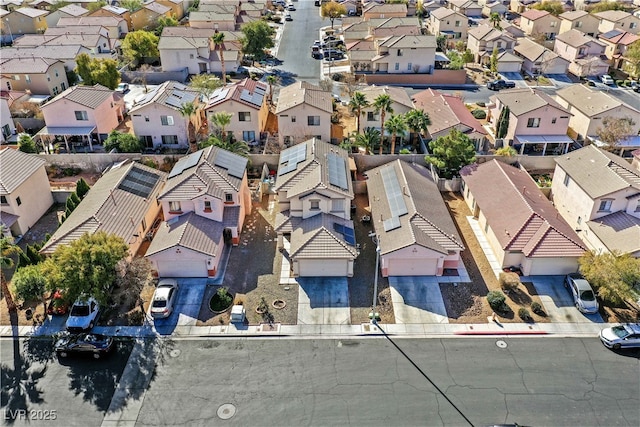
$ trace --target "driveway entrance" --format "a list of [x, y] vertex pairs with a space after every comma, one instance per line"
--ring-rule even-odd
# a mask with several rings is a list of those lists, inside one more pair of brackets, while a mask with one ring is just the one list
[[297, 279], [299, 285], [298, 308], [298, 324], [322, 324], [327, 325], [350, 324], [350, 313], [348, 295], [348, 286], [347, 279], [342, 277], [321, 277], [317, 278], [301, 278]]
[[396, 323], [419, 323], [423, 324], [440, 323], [448, 323], [448, 319], [437, 277], [405, 276], [393, 276], [389, 278], [389, 282]]

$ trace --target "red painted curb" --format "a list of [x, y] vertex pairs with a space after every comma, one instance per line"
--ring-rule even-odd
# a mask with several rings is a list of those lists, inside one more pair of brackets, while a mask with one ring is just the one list
[[456, 331], [453, 335], [545, 335], [548, 333], [545, 331]]

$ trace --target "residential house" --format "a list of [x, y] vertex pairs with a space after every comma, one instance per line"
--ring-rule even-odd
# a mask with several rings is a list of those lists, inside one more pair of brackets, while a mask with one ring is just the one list
[[236, 31], [236, 15], [232, 13], [222, 14], [215, 11], [192, 11], [189, 15], [189, 26], [193, 28], [204, 28], [213, 30], [217, 29], [220, 31]]
[[125, 107], [123, 97], [118, 93], [99, 84], [91, 86], [72, 86], [41, 107], [46, 125], [37, 135], [60, 136], [64, 136], [67, 152], [70, 152], [68, 143], [67, 136], [74, 136], [87, 137], [89, 146], [93, 150], [92, 141], [94, 137], [100, 142], [105, 141], [109, 133], [117, 127], [124, 119]]
[[517, 43], [514, 49], [514, 53], [523, 59], [522, 71], [532, 76], [555, 74], [566, 74], [569, 66], [570, 62], [551, 50], [527, 38], [517, 39]]
[[349, 170], [348, 152], [336, 146], [313, 138], [282, 151], [278, 163], [278, 169], [274, 188], [278, 198], [278, 209], [275, 228], [278, 238], [278, 247], [286, 251], [294, 277], [323, 276], [351, 277], [354, 273], [354, 261], [358, 254], [353, 222], [350, 218], [351, 202], [354, 198], [352, 182]]
[[4, 9], [0, 8], [0, 41], [4, 44], [10, 44], [13, 39], [13, 33], [9, 31], [10, 27], [5, 20], [5, 18], [10, 12]]
[[217, 147], [211, 146], [182, 158], [177, 162], [167, 177], [167, 182], [157, 198], [162, 210], [165, 222], [161, 224], [146, 254], [158, 276], [163, 277], [215, 277], [221, 265], [224, 252], [229, 250], [228, 245], [237, 246], [246, 215], [251, 211], [251, 197], [248, 185], [246, 170], [248, 159]]
[[426, 22], [426, 27], [429, 34], [437, 36], [440, 35], [446, 35], [448, 46], [452, 46], [459, 41], [466, 42], [467, 38], [468, 24], [468, 18], [464, 15], [451, 9], [448, 9], [443, 7], [432, 12]]
[[[408, 18], [389, 18], [378, 24], [369, 28], [369, 35], [375, 39], [386, 38], [392, 36], [415, 35], [422, 35], [419, 23], [416, 22], [415, 18]], [[367, 22], [377, 22], [377, 20], [373, 21], [364, 21]]]
[[57, 27], [75, 27], [79, 26], [86, 27], [88, 32], [93, 27], [105, 27], [108, 31], [110, 40], [117, 40], [125, 37], [129, 30], [127, 21], [121, 17], [117, 16], [84, 16], [79, 18], [63, 17], [58, 20]]
[[4, 144], [8, 142], [10, 138], [17, 133], [10, 109], [10, 100], [8, 91], [3, 91], [0, 95], [0, 122], [1, 136], [0, 143]]
[[547, 11], [538, 10], [534, 9], [530, 9], [520, 15], [520, 27], [526, 35], [540, 41], [548, 47], [553, 47], [553, 42], [558, 34], [561, 20]]
[[331, 135], [331, 116], [333, 112], [332, 97], [331, 92], [324, 91], [319, 87], [302, 81], [298, 81], [293, 84], [280, 89], [275, 113], [278, 119], [278, 126], [279, 142], [281, 146], [290, 146], [314, 137], [324, 141], [330, 141]]
[[431, 124], [427, 129], [432, 140], [448, 135], [454, 129], [464, 133], [474, 144], [477, 151], [487, 151], [487, 132], [479, 121], [475, 119], [464, 103], [463, 99], [457, 96], [443, 93], [430, 89], [414, 94], [412, 100], [416, 109], [422, 110], [430, 116]]
[[136, 101], [129, 111], [135, 135], [142, 140], [147, 148], [156, 148], [161, 146], [178, 147], [185, 147], [189, 142], [189, 124], [191, 123], [196, 131], [200, 129], [202, 124], [201, 111], [191, 117], [183, 116], [180, 110], [185, 103], [193, 102], [199, 110], [201, 105], [199, 92], [174, 81], [167, 81], [150, 91], [140, 100]]
[[363, 6], [362, 13], [363, 20], [367, 20], [377, 18], [406, 17], [408, 10], [407, 5], [403, 3], [386, 3], [380, 4], [376, 2], [371, 2]]
[[[212, 73], [220, 73], [222, 69], [222, 63], [220, 59], [220, 52], [211, 39], [216, 30], [179, 26], [177, 27], [164, 27], [158, 46], [163, 71], [178, 71], [188, 67], [189, 74]], [[236, 70], [241, 64], [242, 56], [240, 39], [241, 33], [224, 31], [225, 39], [223, 45], [223, 55], [227, 72]]]
[[604, 43], [584, 34], [581, 30], [571, 29], [557, 36], [554, 48], [554, 52], [563, 58], [570, 62], [568, 69], [571, 73], [579, 77], [598, 76], [608, 73], [609, 64], [603, 60], [606, 46]]
[[177, 20], [181, 20], [185, 15], [186, 8], [185, 7], [185, 2], [182, 0], [155, 0], [155, 2], [161, 5], [171, 8], [171, 16], [175, 17]]
[[422, 11], [426, 14], [423, 16], [427, 17], [434, 11], [444, 6], [446, 4], [445, 3], [439, 0], [423, 0], [421, 4]]
[[[404, 114], [414, 108], [411, 98], [403, 88], [390, 86], [381, 86], [371, 85], [358, 90], [365, 95], [369, 107], [362, 109], [363, 116], [361, 120], [361, 128], [365, 129], [369, 127], [381, 130], [381, 117], [380, 113], [376, 111], [373, 105], [377, 97], [384, 94], [390, 96], [391, 100], [391, 107], [394, 113], [386, 113], [385, 121], [393, 114], [397, 115]], [[385, 134], [389, 133], [385, 128]]]
[[574, 230], [560, 215], [526, 171], [494, 159], [486, 163], [465, 166], [460, 173], [462, 181], [461, 191], [468, 206], [486, 238], [499, 265], [503, 268], [517, 265], [525, 276], [540, 275], [560, 275], [576, 272], [578, 268], [578, 259], [586, 252], [586, 247]]
[[392, 74], [413, 73], [431, 73], [435, 67], [436, 37], [429, 35], [419, 35], [415, 36], [404, 35], [400, 36], [390, 36], [384, 39], [378, 39], [374, 41], [374, 55], [369, 58], [371, 66], [366, 69], [371, 69], [375, 72], [384, 72]]
[[253, 144], [260, 140], [260, 134], [265, 130], [269, 111], [268, 95], [269, 88], [267, 84], [246, 78], [239, 82], [216, 89], [209, 97], [205, 110], [211, 132], [213, 129], [212, 115], [218, 112], [225, 112], [232, 115], [230, 123], [226, 128], [226, 132], [233, 134], [235, 138]]
[[340, 0], [339, 3], [343, 6], [344, 6], [347, 11], [347, 16], [356, 16], [358, 9], [362, 9], [362, 5], [360, 1], [354, 0]]
[[590, 145], [557, 158], [552, 184], [552, 196], [555, 207], [569, 224], [578, 234], [590, 249], [599, 253], [618, 252], [640, 258], [640, 169], [620, 157], [605, 150]]
[[494, 1], [492, 2], [486, 2], [482, 7], [481, 14], [485, 17], [490, 17], [493, 13], [497, 13], [498, 15], [503, 16], [509, 10], [507, 5], [500, 1]]
[[[493, 50], [497, 49], [499, 53], [504, 52], [512, 53], [517, 41], [511, 35], [496, 28], [492, 25], [482, 24], [469, 29], [467, 46], [474, 55], [474, 62], [485, 65], [489, 64]], [[519, 72], [521, 67], [517, 66], [512, 69], [498, 69], [499, 72], [508, 72], [512, 71]], [[523, 64], [520, 60], [519, 65]]]
[[239, 18], [241, 19], [245, 16], [253, 18], [260, 18], [267, 13], [267, 8], [265, 2], [242, 2], [239, 6], [240, 13], [239, 14]]
[[168, 6], [159, 3], [155, 1], [152, 1], [147, 3], [143, 3], [142, 7], [130, 13], [132, 27], [134, 31], [141, 30], [153, 30], [157, 25], [158, 19], [162, 17], [170, 17], [172, 14], [172, 9]]
[[583, 10], [565, 12], [559, 15], [561, 21], [559, 29], [559, 35], [573, 29], [578, 30], [589, 36], [596, 37], [599, 33], [598, 29], [600, 21], [597, 17]]
[[621, 30], [633, 34], [637, 34], [640, 30], [640, 18], [628, 12], [620, 10], [610, 10], [596, 13], [593, 15], [600, 20], [598, 30], [601, 33], [606, 33], [613, 30]]
[[[74, 70], [76, 66], [76, 58], [81, 53], [91, 54], [89, 50], [77, 44], [72, 45], [50, 46], [40, 45], [36, 47], [10, 47], [2, 48], [2, 58], [0, 61], [12, 59], [23, 61], [33, 61], [34, 58], [41, 58], [50, 61], [59, 61], [63, 64], [62, 68], [67, 71]], [[63, 88], [51, 88], [55, 95], [67, 88], [66, 83]], [[10, 83], [13, 87], [16, 82], [14, 77]], [[7, 87], [6, 82], [1, 85]], [[28, 66], [25, 68], [30, 71]]]
[[478, 17], [482, 16], [482, 6], [478, 2], [471, 0], [451, 0], [447, 3], [449, 8], [468, 17]]
[[[37, 49], [44, 46], [48, 48], [72, 46], [70, 53], [85, 53], [93, 58], [100, 59], [117, 59], [115, 52], [112, 52], [110, 39], [103, 34], [99, 33], [88, 34], [83, 32], [77, 33], [54, 34], [45, 32], [45, 34], [39, 35], [25, 35], [14, 41], [13, 48], [28, 48]], [[67, 54], [56, 56], [59, 52], [55, 52], [47, 53], [45, 48], [42, 53], [44, 57], [59, 59], [65, 61], [65, 67], [69, 70], [75, 69], [75, 58], [68, 58]]]
[[[0, 223], [9, 230], [13, 237], [23, 236], [48, 210], [54, 203], [45, 166], [46, 161], [35, 155], [24, 153], [16, 149], [5, 148], [0, 151], [0, 203]], [[4, 122], [4, 112], [2, 121]]]
[[32, 94], [41, 95], [49, 95], [54, 96], [63, 91], [68, 87], [68, 83], [64, 64], [58, 60], [38, 57], [20, 58], [5, 58], [3, 48], [3, 59], [0, 59], [0, 67], [2, 71], [1, 79], [1, 88], [10, 90], [25, 91], [29, 90]]
[[[349, 42], [362, 40], [371, 38], [374, 29], [378, 26], [386, 22], [389, 18], [376, 18], [368, 20], [362, 20], [358, 17], [356, 22], [347, 23], [343, 22], [343, 40], [348, 44]], [[398, 18], [390, 18], [394, 20]]]
[[367, 171], [368, 183], [368, 195], [372, 221], [380, 249], [380, 267], [382, 276], [442, 276], [445, 269], [457, 269], [463, 266], [460, 253], [464, 250], [464, 246], [453, 221], [429, 170], [423, 165], [396, 160]]
[[500, 91], [499, 93], [490, 97], [488, 120], [495, 130], [503, 109], [508, 106], [508, 129], [504, 137], [505, 145], [513, 145], [520, 154], [541, 155], [557, 155], [566, 153], [573, 142], [567, 135], [571, 112], [545, 93], [537, 89], [527, 88], [519, 88]]
[[125, 20], [127, 24], [128, 31], [133, 31], [133, 24], [131, 18], [131, 13], [129, 9], [111, 5], [106, 5], [90, 14], [90, 16], [115, 17], [121, 18]]
[[136, 255], [147, 236], [151, 237], [161, 214], [161, 207], [156, 199], [166, 179], [166, 173], [135, 162], [123, 161], [112, 165], [91, 188], [81, 202], [64, 221], [42, 248], [40, 252], [49, 255], [62, 245], [69, 244], [86, 234], [102, 232], [122, 238], [129, 246], [129, 251], [131, 258]]
[[539, 0], [510, 0], [509, 10], [519, 14], [521, 14], [529, 9], [532, 5], [536, 4]]
[[[640, 131], [640, 111], [605, 92], [592, 89], [584, 85], [575, 85], [566, 86], [555, 93], [557, 102], [572, 113], [568, 126], [573, 130], [577, 139], [581, 140], [587, 138], [593, 140], [597, 139], [598, 130], [604, 126], [603, 120], [607, 118], [623, 119], [628, 117], [633, 123], [629, 136], [638, 135]], [[620, 141], [622, 146], [625, 141]]]
[[640, 40], [640, 36], [631, 33], [615, 29], [599, 35], [598, 39], [606, 45], [605, 51], [605, 55], [608, 59], [612, 68], [620, 70], [623, 70], [627, 67], [634, 66], [635, 61], [629, 61], [625, 58], [627, 51], [632, 44]]
[[90, 11], [80, 6], [73, 4], [68, 4], [48, 14], [45, 18], [47, 23], [47, 27], [56, 27], [58, 20], [62, 17], [79, 17], [88, 15]]
[[34, 34], [43, 33], [47, 28], [47, 24], [46, 17], [49, 12], [44, 10], [35, 9], [31, 7], [21, 7], [5, 15], [3, 19], [6, 29], [10, 29], [12, 37], [14, 38], [24, 34]]
[[2, 11], [11, 12], [23, 6], [23, 1], [21, 0], [0, 0], [0, 10]]
[[490, 20], [490, 18], [486, 18], [478, 22], [478, 25], [488, 25], [493, 27], [498, 28], [503, 32], [508, 34], [514, 38], [517, 39], [525, 37], [524, 31], [518, 26], [514, 24], [517, 21], [508, 21], [502, 18], [499, 22], [495, 23]]

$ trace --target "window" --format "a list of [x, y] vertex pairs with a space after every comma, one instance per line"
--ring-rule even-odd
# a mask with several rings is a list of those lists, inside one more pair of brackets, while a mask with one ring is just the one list
[[602, 211], [607, 211], [607, 212], [611, 210], [612, 202], [612, 200], [610, 199], [605, 199], [600, 202], [599, 209], [597, 210]]
[[81, 121], [86, 121], [88, 120], [88, 116], [86, 111], [82, 110], [84, 111], [74, 111], [76, 120]]
[[245, 122], [249, 122], [251, 121], [250, 112], [240, 112], [238, 113], [239, 119], [239, 121]]
[[400, 69], [400, 65], [399, 63], [395, 63], [395, 69], [396, 71]]
[[291, 122], [294, 123], [296, 122], [296, 116], [291, 116]]
[[225, 203], [233, 203], [233, 194], [229, 193], [225, 193]]
[[20, 206], [21, 205], [21, 201], [20, 197], [17, 197], [16, 200], [17, 206]]
[[367, 121], [376, 121], [378, 120], [376, 116], [375, 112], [367, 112]]
[[6, 138], [10, 136], [11, 134], [11, 130], [9, 125], [7, 124], [6, 124], [2, 126], [2, 135]]
[[319, 206], [320, 201], [318, 200], [311, 200], [310, 202], [311, 206], [310, 209], [313, 210], [319, 210], [320, 208], [320, 204]]
[[579, 21], [575, 23], [575, 28], [581, 28], [583, 24], [582, 21]]
[[181, 207], [181, 205], [179, 201], [170, 201], [169, 204], [169, 208], [170, 212], [182, 212]]
[[567, 175], [566, 173], [563, 181], [563, 185], [566, 187], [568, 187], [570, 180], [570, 178], [568, 174]]
[[1, 197], [0, 195], [0, 203], [3, 204], [8, 204], [8, 201], [6, 196], [2, 195]]
[[498, 49], [502, 48], [502, 42], [500, 41], [498, 41], [496, 45], [496, 46]]
[[[54, 86], [52, 90], [53, 94], [53, 95], [57, 95], [59, 93], [58, 88], [57, 86]], [[64, 91], [64, 88], [63, 89]]]
[[556, 21], [553, 21], [550, 23], [550, 27], [553, 28], [557, 26], [557, 22]]
[[143, 218], [141, 222], [142, 229], [145, 230], [147, 229], [147, 224], [145, 219]]
[[308, 126], [319, 126], [320, 124], [320, 116], [308, 116]]
[[577, 220], [577, 224], [580, 225], [582, 221], [582, 219], [580, 215]]
[[[63, 91], [66, 89], [66, 84], [63, 82], [61, 82], [60, 86]], [[57, 93], [57, 87], [54, 87], [54, 92]]]
[[255, 131], [243, 131], [243, 141], [250, 142], [256, 141], [255, 140]]
[[149, 122], [150, 121], [149, 116], [145, 115], [144, 118], [145, 122]]
[[530, 128], [538, 128], [540, 124], [540, 118], [529, 118], [527, 123], [527, 127]]
[[461, 24], [459, 20], [456, 20], [454, 26], [456, 27], [460, 27]]
[[27, 75], [29, 74], [25, 75], [25, 79], [26, 83], [30, 84], [31, 83], [31, 79], [29, 75]]
[[403, 56], [403, 52], [402, 49], [398, 49], [397, 52], [397, 56]]
[[20, 76], [18, 75], [14, 75], [14, 80], [18, 81], [20, 80]]
[[554, 119], [553, 117], [551, 123], [554, 124], [557, 122], [557, 118], [554, 117]]
[[194, 55], [192, 54], [190, 54], [190, 59], [193, 59], [194, 57]]
[[211, 201], [205, 200], [204, 203], [204, 211], [207, 212], [211, 212], [212, 210], [212, 208]]
[[412, 64], [413, 63], [409, 62], [407, 67], [407, 71], [411, 71], [412, 69]]
[[332, 211], [337, 212], [343, 212], [344, 210], [344, 199], [333, 199], [332, 202]]
[[163, 145], [164, 144], [178, 144], [178, 139], [177, 135], [162, 135], [161, 137]]
[[637, 23], [633, 22], [632, 21], [629, 25], [630, 30], [631, 29], [635, 29], [637, 27]]
[[174, 121], [173, 116], [161, 116], [161, 124], [164, 126], [172, 126], [174, 125]]

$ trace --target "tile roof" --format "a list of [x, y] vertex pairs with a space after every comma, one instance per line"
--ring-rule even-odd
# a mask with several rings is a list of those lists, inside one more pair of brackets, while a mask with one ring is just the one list
[[547, 94], [536, 89], [528, 88], [517, 88], [500, 91], [498, 94], [490, 96], [492, 102], [497, 99], [504, 105], [508, 106], [510, 110], [516, 117], [546, 106], [550, 106], [559, 110], [564, 113], [571, 114], [570, 112]]
[[527, 38], [519, 38], [513, 52], [519, 53], [523, 57], [533, 62], [546, 62], [559, 57], [559, 55], [543, 46]]
[[465, 16], [461, 14], [460, 13], [448, 8], [444, 7], [441, 7], [431, 12], [430, 16], [431, 16], [439, 20], [441, 20], [448, 17], [452, 15], [456, 15]]
[[269, 88], [267, 84], [247, 78], [241, 81], [215, 90], [209, 97], [208, 103], [205, 108], [207, 110], [211, 108], [217, 107], [223, 103], [232, 100], [240, 103], [255, 109], [260, 109], [264, 103]]
[[622, 253], [636, 253], [640, 251], [640, 218], [635, 217], [623, 211], [619, 211], [587, 222], [588, 227], [610, 251], [618, 251]]
[[[430, 89], [414, 94], [413, 99], [415, 108], [424, 110], [429, 116], [432, 123], [429, 127], [429, 133], [435, 134], [448, 129], [457, 128], [461, 125], [465, 126], [467, 131], [471, 131], [476, 132], [482, 135], [486, 135], [487, 131], [483, 128], [480, 122], [476, 119], [466, 107], [462, 99], [453, 95], [446, 94]], [[464, 132], [466, 129], [459, 129]]]
[[165, 186], [158, 198], [162, 200], [190, 200], [205, 195], [224, 200], [226, 193], [238, 193], [241, 189], [242, 182], [245, 175], [248, 159], [217, 147], [211, 146], [182, 158], [170, 172]]
[[61, 17], [56, 25], [57, 27], [74, 26], [98, 26], [113, 27], [118, 26], [125, 20], [119, 16], [85, 16], [81, 17]]
[[153, 12], [159, 15], [163, 15], [172, 10], [170, 7], [161, 4], [154, 1], [149, 3], [144, 4], [143, 9]]
[[565, 171], [577, 185], [581, 188], [594, 200], [601, 197], [629, 188], [640, 190], [640, 171], [636, 170], [625, 160], [614, 154], [598, 148], [592, 144], [555, 158], [557, 165]]
[[289, 217], [289, 210], [277, 214], [275, 231], [286, 233], [291, 233], [290, 257], [298, 259], [317, 259], [321, 258], [340, 259], [353, 259], [358, 255], [355, 246], [349, 243], [344, 239], [343, 235], [335, 230], [335, 224], [354, 230], [353, 221], [325, 213], [321, 213], [305, 219], [298, 217]]
[[73, 16], [81, 16], [85, 14], [89, 13], [89, 10], [75, 4], [69, 4], [57, 10]]
[[[461, 171], [461, 177], [485, 216], [502, 249], [506, 251], [521, 251], [526, 257], [577, 257], [582, 255], [587, 248], [575, 232], [560, 215], [552, 204], [544, 195], [527, 172], [494, 159], [486, 163], [465, 166]], [[505, 214], [505, 207], [508, 207], [508, 214]]]
[[27, 7], [23, 7], [15, 10], [14, 12], [17, 13], [33, 18], [46, 15], [50, 13], [49, 12], [45, 10], [38, 9]]
[[551, 14], [547, 11], [533, 9], [529, 9], [521, 14], [521, 17], [530, 20], [534, 21]]
[[[51, 254], [60, 244], [67, 244], [76, 240], [86, 233], [94, 233], [101, 231], [121, 237], [126, 242], [130, 242], [134, 234], [138, 229], [141, 222], [147, 213], [151, 204], [156, 205], [155, 199], [163, 184], [166, 177], [165, 173], [134, 162], [122, 162], [115, 164], [95, 183], [82, 201], [47, 242], [42, 249], [42, 253]], [[139, 173], [139, 171], [156, 177], [150, 193], [146, 198], [124, 189], [120, 188], [120, 184], [132, 173]]]
[[363, 88], [359, 91], [363, 93], [370, 104], [372, 104], [377, 97], [382, 94], [387, 94], [391, 96], [392, 101], [400, 104], [405, 106], [409, 108], [413, 108], [413, 104], [410, 97], [405, 90], [401, 87], [385, 86], [381, 86], [371, 85]]
[[108, 30], [106, 27], [99, 25], [93, 26], [84, 26], [48, 27], [45, 31], [44, 35], [56, 35], [79, 34], [83, 34], [87, 35], [92, 34], [100, 34], [108, 36]]
[[306, 104], [329, 113], [333, 112], [333, 100], [331, 92], [324, 91], [319, 87], [298, 81], [281, 89], [277, 101], [276, 114], [279, 114], [299, 105]]
[[[397, 160], [367, 171], [368, 180], [367, 185], [371, 215], [376, 233], [381, 236], [380, 241], [381, 253], [386, 254], [416, 244], [433, 250], [440, 253], [446, 254], [450, 251], [463, 250], [464, 246], [442, 197], [428, 170], [423, 166]], [[408, 213], [398, 217], [400, 226], [386, 231], [382, 223], [391, 218], [392, 214], [389, 200], [400, 195]], [[401, 195], [388, 193], [389, 189], [382, 176], [387, 171], [397, 178]]]
[[27, 47], [50, 46], [72, 46], [77, 45], [89, 48], [90, 49], [98, 47], [102, 41], [102, 34], [67, 34], [61, 35], [45, 34], [41, 35], [29, 34], [21, 37], [16, 40], [13, 45], [15, 47]]
[[161, 105], [179, 111], [180, 107], [183, 103], [197, 101], [201, 95], [198, 91], [192, 89], [176, 81], [166, 81], [147, 93], [142, 99], [138, 100], [130, 109], [129, 113], [132, 113], [149, 105]]
[[623, 45], [629, 45], [635, 42], [640, 39], [640, 36], [627, 32], [615, 29], [599, 35], [598, 34], [598, 38], [602, 40], [608, 41], [612, 43]]
[[604, 47], [605, 45], [601, 42], [592, 37], [588, 36], [581, 31], [576, 29], [571, 29], [571, 30], [561, 33], [556, 36], [556, 40], [559, 40], [570, 46], [575, 47], [579, 47], [585, 45], [589, 43], [594, 43]]
[[84, 86], [82, 85], [72, 86], [58, 95], [42, 107], [45, 108], [63, 99], [65, 99], [84, 106], [91, 109], [95, 109], [108, 100], [113, 100], [114, 95], [114, 91], [99, 84], [96, 84], [92, 86]]
[[[41, 67], [45, 71], [49, 68], [45, 68], [46, 63], [61, 61], [74, 61], [78, 54], [85, 52], [86, 48], [78, 44], [72, 45], [52, 45], [48, 46], [42, 45], [35, 47], [30, 47], [2, 48], [2, 59], [16, 58], [17, 59], [21, 58], [27, 61], [26, 69], [32, 71]], [[27, 62], [34, 58], [45, 58], [45, 63], [39, 64], [34, 69], [32, 61], [31, 65]]]
[[390, 36], [379, 41], [379, 46], [384, 46], [390, 48], [402, 48], [406, 49], [427, 48], [431, 48], [435, 49], [437, 47], [436, 42], [436, 37], [432, 35], [396, 35], [394, 36]]
[[204, 12], [194, 11], [189, 13], [189, 22], [199, 22], [203, 21], [210, 22], [226, 22], [231, 21], [235, 22], [235, 15], [230, 13], [224, 14], [213, 11], [211, 12]]
[[222, 223], [200, 216], [193, 212], [190, 212], [162, 223], [148, 249], [145, 256], [149, 256], [178, 246], [192, 250], [206, 255], [213, 256], [216, 254], [218, 246], [223, 245], [223, 234], [224, 226]]
[[626, 18], [632, 16], [629, 12], [618, 10], [609, 10], [601, 12], [595, 13], [594, 16], [601, 19], [613, 22], [617, 22]]
[[111, 5], [107, 5], [100, 8], [114, 14], [115, 15], [122, 15], [128, 12], [129, 12], [129, 10], [125, 8], [115, 6]]
[[363, 8], [362, 14], [369, 13], [407, 13], [407, 5], [403, 3], [389, 3], [379, 4], [375, 2], [371, 2]]
[[574, 11], [568, 11], [563, 13], [559, 15], [559, 18], [564, 19], [571, 21], [590, 15], [587, 11], [581, 10], [578, 10]]
[[556, 96], [565, 100], [570, 105], [588, 117], [593, 117], [617, 108], [623, 105], [632, 111], [640, 117], [640, 111], [637, 110], [605, 92], [598, 90], [594, 90], [584, 85], [578, 84], [574, 84], [556, 91]]
[[0, 194], [5, 195], [9, 195], [21, 185], [26, 180], [34, 174], [40, 167], [44, 166], [46, 162], [36, 155], [24, 153], [16, 149], [5, 148], [0, 151]]
[[27, 56], [23, 57], [17, 57], [5, 59], [5, 49], [2, 49], [4, 58], [0, 61], [1, 68], [3, 73], [12, 74], [22, 74], [26, 73], [33, 74], [37, 73], [39, 74], [46, 73], [50, 68], [50, 67], [56, 63], [63, 63], [56, 59]]

